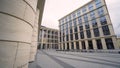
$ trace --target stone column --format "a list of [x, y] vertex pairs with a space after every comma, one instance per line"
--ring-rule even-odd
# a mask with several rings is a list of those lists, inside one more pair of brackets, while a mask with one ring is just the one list
[[[7, 0], [0, 0], [0, 68], [28, 68], [29, 57], [30, 53], [31, 42], [33, 31], [35, 19], [36, 14], [36, 10], [38, 6], [37, 3], [39, 2], [36, 0], [9, 0], [11, 1]], [[41, 12], [42, 10], [44, 10], [39, 8]], [[41, 17], [38, 19], [40, 20]], [[42, 3], [43, 0], [41, 0]], [[38, 15], [40, 16], [42, 15]], [[40, 3], [40, 0], [39, 1]], [[40, 5], [39, 6], [40, 8]]]

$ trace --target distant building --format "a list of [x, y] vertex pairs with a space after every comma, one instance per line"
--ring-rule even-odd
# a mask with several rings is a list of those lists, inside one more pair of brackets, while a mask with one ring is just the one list
[[59, 49], [63, 50], [74, 49], [81, 49], [85, 50], [92, 49], [90, 50], [97, 49], [117, 49], [119, 48], [116, 41], [116, 36], [114, 32], [113, 28], [108, 11], [105, 1], [106, 0], [93, 0], [79, 8], [74, 11], [63, 17], [59, 20], [59, 26], [60, 30], [59, 37], [60, 38], [59, 41]]
[[58, 49], [58, 31], [59, 30], [50, 28], [42, 26], [41, 27], [39, 37], [39, 44], [38, 48], [41, 49]]

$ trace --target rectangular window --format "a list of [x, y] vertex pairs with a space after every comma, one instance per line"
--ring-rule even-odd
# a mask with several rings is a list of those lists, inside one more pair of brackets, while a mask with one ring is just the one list
[[84, 21], [87, 22], [88, 21], [88, 17], [86, 13], [84, 16]]
[[96, 8], [98, 8], [102, 6], [101, 0], [95, 0]]
[[104, 12], [103, 8], [99, 8], [98, 11], [98, 15], [100, 16], [104, 15]]
[[84, 13], [87, 11], [86, 7], [83, 7], [82, 10], [83, 14]]
[[74, 26], [77, 26], [77, 22], [75, 18], [73, 21]]
[[92, 40], [89, 40], [88, 43], [88, 49], [93, 49], [93, 45]]
[[78, 26], [74, 27], [74, 32], [78, 32], [77, 27]]
[[69, 21], [69, 27], [72, 27], [72, 21]]
[[75, 33], [75, 40], [78, 40], [78, 33]]
[[89, 23], [85, 23], [85, 28], [87, 29], [91, 28], [89, 26]]
[[106, 38], [105, 41], [106, 41], [107, 49], [114, 49], [114, 47], [113, 42], [111, 38]]
[[79, 49], [79, 42], [76, 42], [76, 49]]
[[69, 41], [69, 37], [70, 36], [66, 35], [66, 41]]
[[94, 36], [97, 37], [100, 35], [99, 32], [98, 28], [94, 28], [93, 30], [94, 32]]
[[95, 19], [96, 17], [95, 18], [95, 13], [94, 12], [90, 12], [90, 15], [91, 19]]
[[81, 13], [80, 10], [77, 10], [77, 16], [80, 16]]
[[83, 30], [83, 26], [79, 26], [79, 30], [82, 31]]
[[82, 18], [80, 17], [78, 17], [78, 24], [81, 25], [82, 25]]
[[102, 26], [103, 34], [106, 35], [110, 35], [110, 31], [109, 30], [108, 25], [104, 26]]
[[72, 28], [70, 28], [70, 32], [72, 35], [73, 31]]
[[74, 44], [75, 43], [71, 42], [71, 49], [74, 49]]
[[92, 20], [92, 25], [93, 27], [97, 27], [97, 24], [96, 20]]
[[73, 34], [70, 34], [70, 39], [73, 40]]
[[84, 32], [82, 31], [81, 30], [80, 35], [81, 39], [84, 39]]
[[103, 25], [107, 24], [107, 21], [105, 16], [100, 18], [101, 25]]
[[74, 20], [75, 17], [76, 19], [76, 13], [75, 12], [72, 14]]
[[90, 11], [93, 10], [93, 4], [89, 4], [88, 7]]
[[80, 42], [82, 43], [82, 49], [86, 49], [85, 42], [85, 41]]
[[102, 44], [100, 39], [98, 39], [96, 40], [97, 48], [98, 49], [103, 49]]
[[87, 38], [91, 38], [91, 34], [90, 30], [86, 30]]

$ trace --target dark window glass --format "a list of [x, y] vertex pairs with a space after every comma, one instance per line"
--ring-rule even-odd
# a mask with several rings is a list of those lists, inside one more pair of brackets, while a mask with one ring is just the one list
[[84, 32], [82, 31], [81, 30], [80, 35], [81, 39], [84, 39]]
[[82, 49], [86, 49], [85, 42], [85, 41], [80, 42], [82, 43]]
[[107, 49], [114, 49], [114, 47], [113, 42], [111, 38], [106, 38], [108, 39], [105, 39], [107, 47]]
[[86, 13], [84, 16], [84, 21], [87, 22], [88, 21], [88, 17]]
[[74, 27], [74, 32], [77, 32], [77, 27], [78, 26]]
[[110, 35], [110, 31], [109, 30], [108, 25], [104, 26], [102, 26], [103, 34], [106, 35]]
[[78, 21], [79, 25], [82, 25], [82, 21], [81, 17], [78, 17]]
[[102, 6], [101, 0], [95, 0], [96, 6], [96, 8], [98, 8]]
[[79, 9], [77, 12], [77, 16], [80, 16], [81, 13]]
[[98, 49], [103, 49], [102, 44], [100, 39], [98, 39], [96, 40], [97, 48]]
[[67, 50], [69, 50], [69, 43], [67, 43]]
[[69, 24], [70, 27], [72, 27], [72, 21], [70, 21]]
[[75, 33], [75, 40], [78, 40], [78, 33]]
[[101, 25], [103, 25], [107, 24], [107, 21], [105, 16], [100, 18]]
[[98, 28], [94, 28], [96, 29], [93, 29], [94, 33], [94, 36], [97, 37], [100, 35], [99, 32]]
[[92, 20], [92, 25], [93, 27], [97, 27], [97, 24], [96, 20]]
[[70, 37], [72, 41], [73, 39], [73, 34], [70, 34]]
[[90, 12], [90, 15], [91, 19], [95, 19], [95, 13], [94, 12]]
[[85, 28], [88, 29], [90, 28], [88, 23], [85, 23]]
[[77, 25], [76, 23], [77, 23], [75, 18], [73, 21], [74, 26], [78, 26]]
[[90, 11], [93, 10], [93, 4], [89, 4], [88, 7]]
[[66, 40], [69, 41], [69, 37], [70, 36], [66, 35]]
[[76, 42], [76, 49], [79, 49], [79, 42]]
[[83, 7], [82, 10], [83, 14], [84, 13], [87, 11], [86, 7]]
[[93, 49], [93, 44], [91, 40], [89, 40], [88, 43], [89, 47], [88, 45], [88, 49]]
[[83, 30], [83, 26], [79, 26], [79, 30], [82, 31]]
[[71, 49], [74, 49], [74, 44], [75, 43], [71, 42]]
[[70, 32], [72, 35], [73, 31], [72, 28], [70, 28]]
[[86, 30], [87, 38], [91, 38], [91, 34], [90, 30]]
[[99, 8], [98, 11], [98, 15], [100, 16], [104, 15], [104, 12], [103, 8]]

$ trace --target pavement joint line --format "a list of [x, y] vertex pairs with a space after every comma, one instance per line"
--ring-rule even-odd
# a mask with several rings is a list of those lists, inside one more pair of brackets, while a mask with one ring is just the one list
[[84, 56], [80, 55], [72, 54], [65, 53], [68, 55], [70, 55], [80, 57], [92, 59], [102, 61], [109, 62], [113, 63], [120, 64], [120, 62], [117, 62], [104, 59], [96, 58]]
[[76, 68], [74, 67], [73, 66], [62, 61], [58, 59], [54, 56], [48, 54], [44, 51], [41, 51], [52, 59], [57, 63], [61, 65], [62, 67], [67, 68]]

